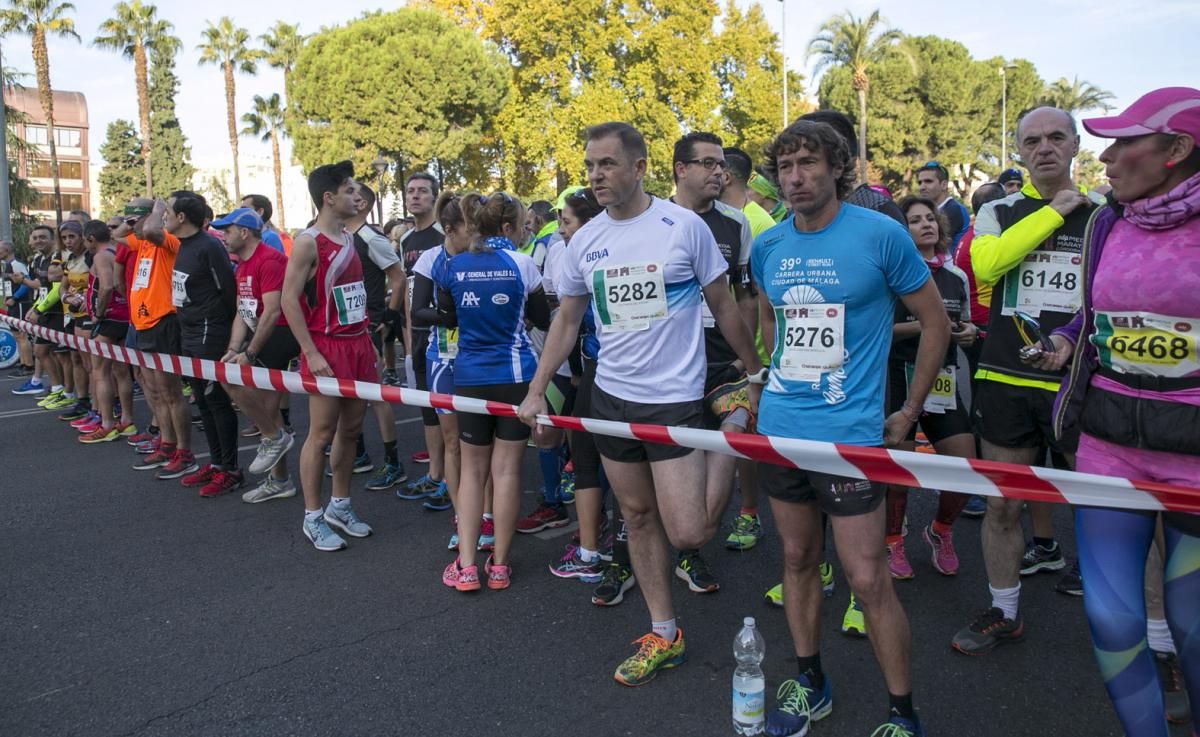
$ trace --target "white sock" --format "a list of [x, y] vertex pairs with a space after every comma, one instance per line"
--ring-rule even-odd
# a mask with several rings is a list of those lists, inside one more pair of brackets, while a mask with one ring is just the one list
[[599, 556], [598, 551], [590, 550], [580, 546], [578, 549], [578, 553], [581, 560], [586, 563], [594, 562]]
[[34, 386], [41, 386], [42, 384], [41, 378], [36, 376], [30, 377], [30, 384]]
[[486, 521], [492, 521], [495, 519], [494, 518], [493, 514], [489, 513], [483, 513], [482, 515], [482, 519]]
[[331, 497], [331, 504], [339, 510], [344, 510], [350, 508], [350, 498], [348, 497], [343, 498]]
[[669, 643], [673, 643], [676, 638], [677, 631], [676, 620], [673, 618], [664, 622], [652, 622], [652, 629], [653, 633], [661, 637]]
[[323, 514], [323, 510], [319, 508], [320, 509], [314, 510], [305, 510], [305, 517], [306, 521], [315, 521], [320, 518]]
[[404, 366], [406, 381], [406, 387], [412, 389], [416, 389], [416, 378], [413, 366], [412, 356], [406, 356], [404, 360]]
[[1165, 619], [1148, 619], [1147, 626], [1147, 639], [1150, 649], [1156, 652], [1177, 653], [1169, 627]]
[[989, 583], [989, 588], [992, 598], [992, 606], [1001, 610], [1006, 618], [1011, 619], [1015, 621], [1018, 611], [1019, 598], [1021, 585], [1018, 583], [1016, 587], [1005, 589], [999, 589], [992, 587]]
[[64, 388], [63, 385], [55, 385], [51, 386], [51, 393], [61, 392]]

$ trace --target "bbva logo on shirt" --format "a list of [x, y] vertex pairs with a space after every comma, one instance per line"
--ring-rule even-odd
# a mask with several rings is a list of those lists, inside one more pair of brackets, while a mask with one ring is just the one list
[[478, 307], [480, 304], [479, 298], [472, 292], [464, 292], [462, 299], [461, 306], [466, 307]]
[[509, 298], [506, 294], [498, 293], [493, 295], [491, 299], [492, 303], [499, 306], [507, 304], [509, 302]]

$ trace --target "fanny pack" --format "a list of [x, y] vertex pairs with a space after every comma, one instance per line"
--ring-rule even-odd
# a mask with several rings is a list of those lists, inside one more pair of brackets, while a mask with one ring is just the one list
[[[1176, 402], [1145, 398], [1137, 398], [1092, 387], [1088, 390], [1080, 420], [1080, 430], [1096, 438], [1126, 447], [1189, 455], [1200, 456], [1200, 434], [1196, 429], [1200, 424], [1200, 406]], [[1168, 391], [1199, 387], [1200, 380], [1193, 378], [1166, 379], [1158, 377], [1136, 376], [1101, 370], [1100, 375], [1135, 389], [1158, 391]]]

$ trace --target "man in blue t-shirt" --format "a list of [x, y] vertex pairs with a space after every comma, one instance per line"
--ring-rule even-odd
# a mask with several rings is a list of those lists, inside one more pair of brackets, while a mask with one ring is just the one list
[[261, 241], [269, 247], [286, 255], [283, 243], [279, 235], [275, 230], [271, 221], [273, 210], [271, 201], [266, 196], [255, 194], [244, 195], [240, 207], [253, 209], [263, 221], [264, 227], [261, 233]]
[[[845, 140], [827, 123], [801, 120], [784, 130], [767, 149], [766, 167], [775, 178], [794, 215], [759, 236], [752, 247], [750, 266], [758, 290], [763, 342], [771, 357], [768, 380], [761, 399], [758, 431], [766, 435], [867, 446], [896, 445], [917, 420], [948, 345], [949, 327], [937, 288], [906, 230], [884, 214], [840, 202], [853, 185], [852, 155]], [[799, 665], [799, 676], [782, 684], [767, 721], [768, 734], [801, 734], [832, 710], [830, 685], [820, 666], [817, 625], [822, 594], [818, 565], [823, 545], [820, 511], [830, 515], [837, 551], [855, 597], [862, 605], [869, 634], [890, 694], [889, 734], [912, 737], [923, 733], [912, 705], [909, 624], [892, 586], [884, 551], [884, 486], [866, 480], [761, 463], [758, 483], [768, 494], [785, 553], [783, 601]], [[884, 420], [884, 381], [895, 301], [899, 297], [920, 322], [922, 330], [914, 374], [903, 409]]]

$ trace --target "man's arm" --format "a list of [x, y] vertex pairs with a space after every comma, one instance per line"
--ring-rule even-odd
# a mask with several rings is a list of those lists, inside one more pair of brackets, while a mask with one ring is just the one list
[[225, 353], [220, 360], [223, 362], [237, 362], [237, 357], [242, 353], [241, 349], [245, 342], [245, 338], [248, 328], [244, 320], [239, 315], [235, 320], [232, 327], [230, 340]]
[[774, 355], [774, 342], [776, 331], [776, 319], [774, 307], [770, 303], [765, 292], [760, 290], [758, 296], [758, 311], [760, 323], [760, 333], [764, 349], [768, 356]]
[[[262, 311], [257, 321], [257, 327], [250, 341], [244, 352], [258, 354], [269, 340], [276, 327], [282, 308], [281, 291], [262, 292]], [[235, 325], [236, 331], [238, 323], [245, 330], [245, 321], [237, 317]], [[240, 342], [232, 344], [238, 345]]]
[[312, 236], [302, 234], [294, 241], [292, 254], [287, 263], [282, 293], [282, 310], [314, 376], [333, 376], [332, 372], [324, 358], [317, 349], [307, 328], [300, 301], [303, 297], [304, 285], [308, 280], [316, 261], [317, 246]]
[[749, 330], [752, 342], [757, 331], [758, 323], [758, 313], [759, 305], [749, 284], [735, 284], [733, 288], [734, 297], [738, 311], [744, 324]]
[[920, 327], [920, 336], [913, 374], [908, 390], [908, 397], [901, 409], [888, 417], [885, 423], [885, 445], [893, 447], [902, 441], [913, 424], [920, 418], [926, 397], [931, 389], [945, 357], [950, 337], [949, 324], [939, 291], [930, 277], [917, 291], [899, 297], [907, 309], [916, 317]]
[[744, 366], [748, 373], [753, 374], [761, 371], [762, 365], [755, 349], [753, 336], [749, 331], [742, 315], [740, 306], [735, 304], [729, 292], [727, 279], [723, 276], [714, 280], [703, 288], [704, 297], [719, 329]]
[[104, 319], [108, 309], [114, 289], [116, 265], [113, 256], [105, 251], [101, 251], [95, 257], [97, 268], [97, 281], [99, 285], [99, 291], [96, 301], [95, 316], [97, 320]]
[[166, 204], [164, 200], [157, 198], [150, 213], [143, 224], [143, 238], [156, 246], [162, 247], [166, 240], [164, 223]]
[[1017, 221], [1001, 232], [1001, 227], [995, 213], [997, 202], [987, 203], [976, 216], [970, 259], [976, 282], [983, 284], [994, 284], [1005, 274], [1021, 263], [1025, 256], [1036, 248], [1065, 222], [1065, 217], [1078, 207], [1088, 202], [1088, 198], [1077, 190], [1062, 190], [1056, 194], [1051, 202]]

